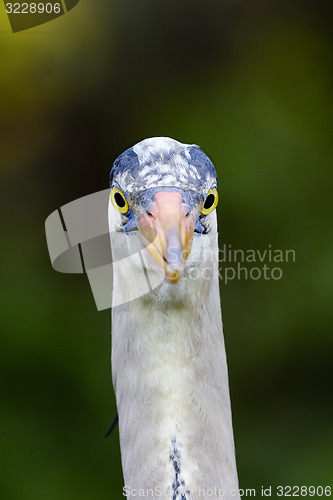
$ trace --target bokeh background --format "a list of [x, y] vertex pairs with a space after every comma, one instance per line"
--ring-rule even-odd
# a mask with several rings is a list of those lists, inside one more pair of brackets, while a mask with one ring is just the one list
[[12, 35], [4, 6], [0, 3], [0, 114], [1, 242], [0, 498], [6, 500], [103, 500], [122, 499], [122, 478], [117, 431], [103, 439], [116, 411], [110, 373], [110, 311], [97, 312], [86, 276], [54, 273], [49, 261], [43, 225], [48, 214], [67, 202], [108, 187], [108, 173], [115, 156], [145, 137], [163, 135], [200, 145], [215, 163], [219, 176], [220, 203], [218, 209], [221, 243], [242, 249], [295, 249], [297, 262], [284, 264], [282, 280], [237, 280], [221, 285], [225, 338], [227, 350], [240, 487], [260, 489], [262, 485], [333, 485], [332, 328], [333, 237], [332, 226], [332, 20], [329, 2], [268, 0], [145, 1], [82, 0], [71, 12], [45, 25]]

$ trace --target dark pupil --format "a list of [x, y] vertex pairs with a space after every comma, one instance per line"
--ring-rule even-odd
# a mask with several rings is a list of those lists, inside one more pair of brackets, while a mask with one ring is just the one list
[[204, 204], [204, 208], [207, 209], [211, 208], [213, 206], [215, 198], [214, 194], [209, 194], [206, 199]]
[[125, 207], [125, 201], [123, 197], [120, 193], [116, 192], [114, 196], [115, 201], [117, 205], [121, 208]]

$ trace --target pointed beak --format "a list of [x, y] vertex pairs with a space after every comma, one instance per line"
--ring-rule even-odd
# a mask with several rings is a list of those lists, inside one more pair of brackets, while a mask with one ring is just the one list
[[177, 283], [182, 275], [183, 269], [191, 249], [195, 225], [195, 219], [193, 215], [189, 214], [186, 207], [182, 202], [182, 194], [176, 191], [160, 191], [154, 194], [154, 201], [148, 211], [139, 218], [138, 223], [141, 238], [150, 256], [150, 262], [153, 263], [153, 268], [157, 266], [160, 270], [164, 270], [166, 278], [169, 283]]

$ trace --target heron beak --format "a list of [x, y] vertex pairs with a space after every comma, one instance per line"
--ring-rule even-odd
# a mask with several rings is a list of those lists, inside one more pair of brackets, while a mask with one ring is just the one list
[[154, 194], [154, 202], [151, 206], [148, 212], [144, 214], [139, 218], [138, 223], [141, 238], [147, 250], [159, 268], [164, 270], [166, 278], [169, 283], [177, 283], [181, 277], [185, 263], [190, 252], [192, 243], [195, 226], [195, 219], [193, 215], [188, 213], [186, 206], [182, 202], [182, 194], [176, 191], [160, 191]]

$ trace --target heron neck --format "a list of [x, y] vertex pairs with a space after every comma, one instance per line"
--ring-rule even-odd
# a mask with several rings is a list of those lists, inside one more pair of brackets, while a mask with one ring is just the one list
[[[163, 303], [159, 296], [147, 296], [114, 309], [113, 316], [112, 365], [119, 417], [120, 438], [125, 485], [133, 489], [147, 488], [151, 484], [155, 497], [165, 498], [180, 500], [192, 498], [189, 493], [201, 488], [220, 487], [228, 476], [237, 485], [235, 470], [227, 371], [222, 331], [219, 292], [217, 279], [212, 278], [199, 283], [195, 280], [184, 285], [185, 294], [177, 296], [176, 289], [173, 301]], [[217, 445], [222, 435], [226, 437], [222, 452]], [[208, 461], [205, 455], [208, 449], [210, 454]]]

